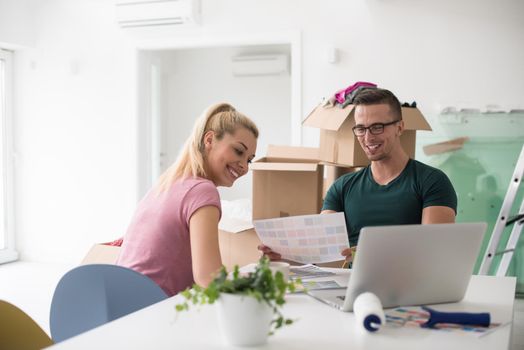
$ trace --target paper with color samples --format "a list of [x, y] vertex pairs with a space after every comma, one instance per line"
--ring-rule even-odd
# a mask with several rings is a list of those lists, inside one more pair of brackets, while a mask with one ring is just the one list
[[257, 234], [264, 245], [268, 246], [274, 251], [280, 254], [285, 259], [307, 264], [312, 263], [321, 263], [342, 260], [341, 250], [349, 247], [348, 237], [343, 213], [335, 213], [331, 214], [321, 214], [285, 217], [281, 218], [258, 220], [253, 221]]

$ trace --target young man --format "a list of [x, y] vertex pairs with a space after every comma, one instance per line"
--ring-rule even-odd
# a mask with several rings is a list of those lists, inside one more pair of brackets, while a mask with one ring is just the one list
[[[322, 213], [344, 212], [351, 247], [356, 246], [361, 228], [366, 226], [450, 223], [455, 221], [457, 198], [453, 187], [447, 176], [441, 171], [410, 158], [401, 146], [400, 137], [404, 130], [400, 102], [390, 91], [383, 89], [369, 89], [361, 92], [354, 98], [355, 112], [355, 124], [353, 131], [371, 164], [358, 172], [346, 174], [338, 179], [329, 189], [323, 204]], [[262, 245], [258, 248], [272, 259], [279, 259], [281, 255]], [[351, 260], [351, 251], [347, 249], [341, 254]]]

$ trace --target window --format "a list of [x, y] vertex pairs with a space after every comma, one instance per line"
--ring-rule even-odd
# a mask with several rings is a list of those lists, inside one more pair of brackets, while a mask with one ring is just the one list
[[13, 190], [12, 143], [11, 112], [12, 80], [12, 52], [0, 49], [0, 263], [16, 260], [18, 255], [14, 248], [13, 211]]

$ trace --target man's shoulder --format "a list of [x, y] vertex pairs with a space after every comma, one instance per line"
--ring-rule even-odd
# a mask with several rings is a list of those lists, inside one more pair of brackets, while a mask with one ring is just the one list
[[423, 188], [439, 188], [445, 191], [453, 191], [453, 186], [449, 178], [443, 170], [442, 170], [415, 160], [411, 160], [413, 161], [413, 168], [414, 180]]
[[438, 169], [434, 167], [420, 161], [414, 159], [410, 159], [410, 161], [413, 165], [415, 167], [419, 169], [430, 170], [434, 170]]
[[437, 168], [424, 163], [417, 160], [411, 159], [410, 161], [412, 165], [412, 167], [417, 173], [428, 176], [433, 175], [437, 175], [446, 176], [445, 173], [441, 170]]
[[359, 169], [345, 174], [339, 177], [335, 182], [335, 183], [344, 184], [354, 181], [358, 179], [362, 179], [365, 175], [366, 169], [369, 167], [365, 167], [360, 169]]

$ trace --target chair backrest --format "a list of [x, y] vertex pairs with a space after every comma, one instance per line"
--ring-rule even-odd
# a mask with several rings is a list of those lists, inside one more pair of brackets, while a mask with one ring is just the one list
[[53, 341], [41, 327], [29, 316], [23, 311], [14, 305], [6, 301], [0, 300], [0, 349], [25, 349], [29, 350], [36, 349], [40, 349], [52, 345]]
[[50, 327], [52, 338], [56, 343], [131, 313], [167, 298], [166, 294], [156, 283], [146, 276], [135, 271], [121, 266], [105, 264], [92, 264], [77, 267], [66, 273], [58, 283], [53, 296], [50, 313]]

